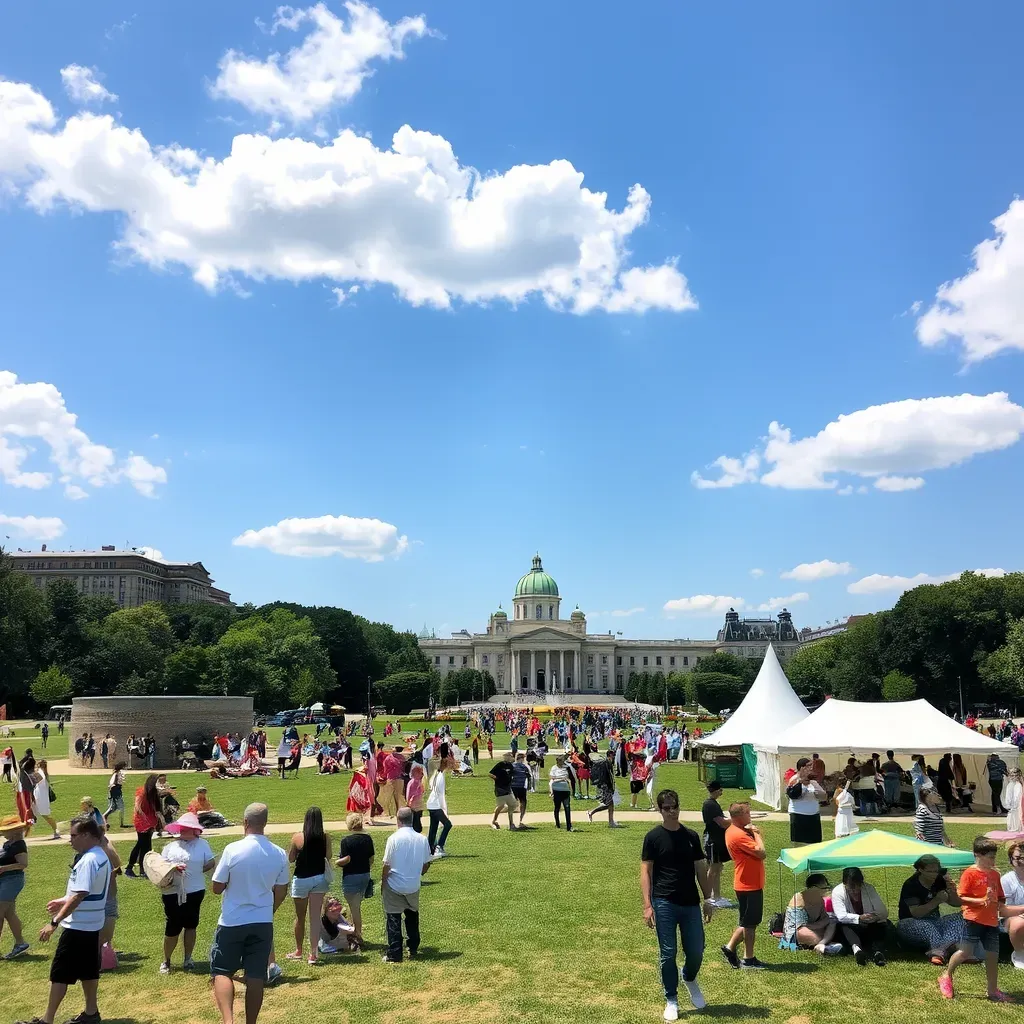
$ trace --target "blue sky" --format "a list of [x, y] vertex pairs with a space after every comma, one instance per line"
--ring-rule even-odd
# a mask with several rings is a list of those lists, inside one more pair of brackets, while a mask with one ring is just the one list
[[335, 603], [406, 628], [480, 629], [539, 549], [570, 610], [578, 600], [593, 631], [619, 629], [632, 636], [712, 637], [729, 602], [754, 615], [786, 598], [798, 626], [890, 606], [910, 579], [976, 569], [1019, 570], [1024, 285], [1024, 140], [1017, 125], [1024, 81], [1016, 48], [1024, 17], [1020, 5], [907, 4], [661, 5], [628, 19], [615, 4], [415, 5], [284, 10], [237, 5], [64, 4], [9, 9], [0, 57], [0, 453], [0, 513], [13, 546], [150, 545], [171, 559], [200, 559], [237, 600]]

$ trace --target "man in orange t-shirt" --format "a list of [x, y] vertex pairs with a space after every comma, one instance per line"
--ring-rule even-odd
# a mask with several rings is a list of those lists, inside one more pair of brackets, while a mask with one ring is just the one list
[[[759, 829], [752, 825], [749, 803], [733, 803], [728, 810], [732, 822], [725, 832], [725, 844], [735, 865], [734, 885], [739, 907], [739, 922], [729, 942], [721, 948], [722, 955], [733, 968], [763, 969], [767, 966], [754, 955], [755, 930], [763, 918], [766, 849]], [[741, 939], [744, 943], [744, 957], [740, 958], [736, 951]]]
[[982, 836], [975, 839], [973, 846], [975, 865], [964, 870], [960, 878], [958, 891], [962, 904], [965, 923], [965, 936], [958, 950], [950, 957], [947, 969], [938, 977], [938, 987], [943, 998], [952, 999], [954, 995], [952, 979], [954, 971], [962, 963], [975, 955], [976, 947], [980, 945], [984, 952], [988, 999], [997, 1002], [1016, 1002], [1012, 997], [1002, 992], [998, 987], [999, 921], [1005, 907], [1005, 897], [998, 872], [995, 868], [997, 845], [995, 841]]

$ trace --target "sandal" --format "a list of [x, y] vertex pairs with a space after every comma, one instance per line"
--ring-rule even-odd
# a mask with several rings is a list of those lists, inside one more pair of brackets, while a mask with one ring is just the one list
[[291, 960], [301, 960], [304, 958], [302, 952], [298, 951], [294, 951], [286, 954], [286, 959]]
[[996, 990], [996, 992], [987, 996], [988, 1000], [990, 1001], [1002, 1003], [1016, 1003], [1017, 1001], [1014, 997], [1000, 990]]

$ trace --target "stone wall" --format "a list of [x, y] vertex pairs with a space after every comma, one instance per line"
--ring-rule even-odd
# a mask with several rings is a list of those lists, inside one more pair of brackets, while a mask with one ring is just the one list
[[[152, 733], [156, 742], [156, 767], [166, 769], [178, 768], [173, 755], [173, 737], [186, 738], [195, 746], [201, 739], [209, 741], [215, 731], [248, 734], [253, 727], [253, 700], [247, 697], [144, 696], [140, 697], [82, 697], [73, 699], [71, 721], [66, 727], [71, 761], [75, 764], [74, 741], [85, 732], [93, 733], [96, 749], [95, 768], [102, 769], [100, 749], [104, 737], [109, 733], [117, 742], [117, 760], [127, 760], [127, 742], [129, 735], [141, 736]], [[132, 767], [143, 767], [135, 760]]]

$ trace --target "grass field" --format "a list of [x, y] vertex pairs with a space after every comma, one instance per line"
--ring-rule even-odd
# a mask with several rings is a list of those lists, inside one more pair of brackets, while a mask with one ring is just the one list
[[[639, 849], [647, 825], [633, 824], [617, 831], [596, 824], [571, 835], [548, 826], [521, 833], [466, 827], [452, 831], [447, 859], [431, 867], [421, 898], [424, 958], [396, 967], [379, 963], [383, 929], [379, 896], [364, 904], [367, 951], [314, 967], [287, 962], [283, 984], [268, 993], [261, 1020], [273, 1024], [303, 1020], [327, 1020], [341, 1024], [395, 1024], [428, 1019], [437, 1024], [503, 1024], [510, 1020], [537, 1024], [660, 1020], [662, 1007], [655, 937], [641, 921], [638, 882]], [[849, 956], [824, 962], [813, 954], [780, 952], [762, 930], [757, 951], [775, 967], [755, 976], [730, 970], [716, 952], [734, 926], [734, 911], [721, 911], [708, 928], [708, 952], [700, 978], [710, 1005], [703, 1015], [722, 1021], [762, 1020], [782, 1024], [848, 1024], [852, 1020], [974, 1022], [983, 1014], [986, 1020], [1016, 1019], [1021, 1010], [984, 1003], [981, 968], [963, 968], [958, 977], [961, 995], [952, 1005], [941, 1003], [935, 987], [936, 968], [894, 952], [888, 968], [858, 968]], [[101, 981], [100, 1004], [105, 1020], [117, 1024], [197, 1024], [217, 1020], [204, 977], [158, 974], [163, 919], [158, 894], [146, 881], [120, 882], [121, 916], [114, 946], [126, 952], [119, 970]], [[27, 886], [17, 905], [32, 939], [46, 920], [45, 901], [63, 893], [71, 849], [61, 844], [31, 850]], [[30, 1016], [43, 1006], [51, 948], [36, 943], [25, 957], [0, 968], [7, 981], [3, 1019]], [[794, 876], [783, 872], [781, 896], [778, 868], [769, 865], [766, 909], [775, 910], [792, 891]], [[206, 957], [216, 919], [218, 899], [209, 893], [203, 912], [196, 959]], [[897, 893], [905, 871], [869, 872], [895, 917]], [[291, 941], [292, 907], [288, 900], [278, 912], [276, 949], [282, 961]], [[763, 829], [773, 860], [788, 835], [785, 823], [766, 823]], [[1005, 990], [1024, 995], [1024, 976], [1007, 966], [1000, 979]], [[961, 848], [975, 835], [970, 825], [951, 824], [950, 831]], [[80, 1009], [80, 992], [72, 990], [60, 1019], [65, 1019]], [[379, 878], [380, 835], [375, 873]]]

